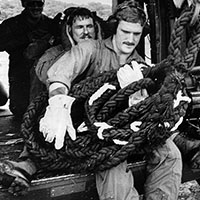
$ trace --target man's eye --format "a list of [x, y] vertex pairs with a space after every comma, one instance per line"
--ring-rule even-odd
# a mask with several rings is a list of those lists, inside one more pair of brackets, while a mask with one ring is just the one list
[[129, 32], [124, 30], [122, 31], [126, 34], [129, 34]]
[[141, 35], [141, 33], [134, 33], [135, 36], [137, 36]]
[[95, 27], [91, 24], [86, 26], [88, 27], [86, 28], [91, 28]]
[[84, 27], [82, 26], [76, 26], [77, 29], [82, 29]]

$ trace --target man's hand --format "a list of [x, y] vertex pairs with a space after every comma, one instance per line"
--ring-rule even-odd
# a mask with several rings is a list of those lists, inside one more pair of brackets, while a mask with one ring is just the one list
[[[123, 88], [132, 83], [133, 82], [137, 81], [143, 78], [143, 75], [141, 71], [142, 65], [137, 63], [136, 61], [132, 61], [131, 63], [132, 67], [131, 66], [127, 64], [120, 68], [117, 73], [117, 77], [121, 88]], [[131, 106], [145, 99], [148, 95], [146, 89], [141, 89], [143, 90], [137, 91], [134, 94], [130, 95], [129, 100], [129, 106]]]
[[143, 75], [140, 68], [142, 67], [135, 61], [131, 61], [132, 67], [130, 65], [126, 64], [118, 70], [117, 75], [120, 86], [122, 88], [126, 87], [126, 86], [135, 81], [137, 81], [143, 78]]
[[49, 105], [46, 109], [45, 115], [44, 116], [40, 121], [40, 132], [42, 132], [44, 137], [46, 141], [51, 143], [55, 140], [55, 148], [58, 149], [62, 148], [64, 144], [64, 140], [66, 132], [67, 131], [72, 140], [76, 140], [76, 132], [73, 126], [70, 114], [71, 112], [71, 108], [72, 104], [75, 99], [75, 98], [65, 95], [55, 95], [49, 99]]

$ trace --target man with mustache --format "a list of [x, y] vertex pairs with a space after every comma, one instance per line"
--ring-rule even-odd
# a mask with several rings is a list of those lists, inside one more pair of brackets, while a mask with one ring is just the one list
[[[114, 69], [118, 70], [117, 75], [121, 87], [125, 86], [131, 81], [135, 81], [144, 78], [138, 63], [144, 62], [141, 56], [137, 53], [136, 48], [140, 40], [146, 21], [146, 15], [143, 9], [138, 5], [136, 1], [125, 1], [116, 8], [112, 19], [115, 23], [114, 34], [110, 37], [104, 40], [90, 40], [80, 43], [67, 52], [54, 63], [47, 73], [48, 77], [46, 81], [49, 93], [49, 105], [44, 116], [40, 121], [40, 129], [46, 141], [54, 144], [56, 149], [61, 149], [64, 144], [65, 133], [69, 134], [72, 140], [76, 140], [76, 132], [73, 126], [70, 114], [72, 105], [74, 98], [69, 96], [68, 92], [73, 84], [79, 76], [84, 77], [98, 74], [105, 71], [109, 71]], [[181, 183], [182, 169], [182, 161], [180, 152], [170, 137], [163, 146], [159, 147], [153, 152], [153, 156], [148, 159], [146, 184], [144, 186], [144, 197], [148, 200], [157, 199], [176, 200], [178, 197], [179, 187]], [[126, 172], [127, 165], [126, 161], [117, 166], [102, 172], [96, 172], [96, 185], [100, 200], [138, 200], [139, 196], [137, 191], [134, 186], [134, 178], [131, 171]], [[132, 105], [142, 100], [148, 96], [147, 91], [145, 90], [141, 93], [140, 91], [133, 94], [129, 100], [129, 104]], [[132, 68], [126, 64], [132, 62]], [[60, 116], [58, 120], [56, 116]]]
[[[48, 86], [49, 96], [49, 103], [44, 116], [40, 121], [40, 132], [42, 132], [45, 140], [50, 143], [54, 142], [55, 148], [59, 150], [63, 147], [66, 131], [72, 140], [76, 140], [76, 132], [73, 126], [70, 114], [72, 104], [75, 99], [69, 96], [68, 93], [72, 83], [76, 82], [79, 77], [85, 78], [89, 76], [96, 75], [103, 72], [113, 70], [118, 70], [117, 75], [121, 88], [125, 87], [129, 83], [143, 78], [142, 69], [138, 63], [144, 63], [143, 58], [137, 53], [136, 48], [140, 40], [147, 19], [144, 11], [137, 2], [132, 0], [124, 2], [117, 7], [113, 15], [115, 26], [113, 35], [105, 40], [89, 40], [81, 42], [74, 46], [68, 51], [63, 54], [51, 67], [44, 78], [40, 77]], [[147, 175], [146, 182], [144, 186], [144, 198], [147, 200], [157, 199], [176, 200], [178, 197], [179, 187], [181, 183], [182, 169], [182, 164], [181, 155], [178, 149], [170, 137], [164, 145], [156, 149], [148, 160], [147, 169]], [[96, 172], [96, 185], [100, 200], [139, 200], [139, 195], [134, 185], [134, 178], [130, 169], [127, 173], [127, 162], [125, 161], [110, 169], [100, 172]], [[145, 89], [143, 92], [139, 91], [131, 95], [129, 103], [132, 105], [142, 100], [148, 96], [147, 92]], [[14, 167], [20, 167], [31, 175], [37, 170], [33, 163], [27, 161], [18, 165], [13, 163]], [[24, 185], [24, 176], [15, 175], [13, 171], [15, 179], [15, 184]], [[9, 167], [10, 161], [7, 164], [2, 162], [2, 165]], [[132, 63], [132, 67], [125, 64]], [[17, 192], [12, 190], [13, 194]]]
[[97, 37], [98, 32], [97, 28], [98, 28], [96, 23], [94, 17], [93, 13], [91, 12], [86, 8], [76, 7], [74, 10], [69, 16], [67, 22], [68, 31], [72, 38], [75, 44], [76, 44], [86, 39], [96, 39]]
[[30, 51], [35, 43], [40, 44], [39, 47], [37, 44], [37, 57], [44, 53], [44, 51], [52, 45], [52, 39], [55, 39], [56, 35], [55, 30], [57, 29], [57, 25], [54, 20], [48, 17], [42, 13], [44, 8], [45, 0], [21, 0], [22, 5], [25, 9], [18, 15], [5, 20], [0, 24], [0, 51], [6, 51], [9, 55], [9, 70], [8, 74], [9, 78], [9, 95], [10, 103], [9, 107], [11, 111], [17, 119], [21, 119], [29, 103], [30, 88], [31, 84], [31, 80], [34, 75], [30, 75], [30, 71], [36, 58], [29, 60], [28, 55], [33, 56], [34, 51]]
[[47, 78], [47, 72], [48, 70], [59, 56], [63, 53], [71, 49], [74, 45], [78, 44], [78, 43], [88, 39], [102, 39], [103, 34], [101, 28], [101, 27], [96, 15], [88, 9], [84, 7], [68, 7], [64, 12], [65, 16], [63, 20], [61, 35], [61, 40], [62, 44], [52, 47], [45, 52], [39, 59], [35, 66], [35, 71], [39, 78], [42, 82], [45, 82]]

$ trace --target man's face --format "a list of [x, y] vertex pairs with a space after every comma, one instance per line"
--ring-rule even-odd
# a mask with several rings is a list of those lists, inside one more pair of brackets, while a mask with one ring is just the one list
[[93, 20], [92, 18], [77, 18], [73, 24], [72, 25], [72, 36], [75, 41], [75, 42], [79, 43], [81, 41], [89, 39], [95, 39], [95, 30]]
[[29, 13], [31, 17], [37, 19], [35, 18], [40, 18], [42, 14], [44, 5], [44, 0], [25, 0], [25, 3], [24, 4], [26, 9]]
[[114, 47], [117, 53], [122, 54], [130, 54], [134, 51], [140, 40], [142, 34], [143, 28], [141, 24], [139, 23], [134, 23], [128, 22], [121, 20], [123, 21], [120, 21], [117, 28], [116, 33], [114, 36], [113, 43], [114, 41]]

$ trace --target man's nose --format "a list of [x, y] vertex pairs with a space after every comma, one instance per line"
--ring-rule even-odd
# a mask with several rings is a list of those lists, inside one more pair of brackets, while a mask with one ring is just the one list
[[134, 34], [130, 33], [128, 36], [128, 42], [133, 43], [135, 41]]
[[87, 32], [89, 32], [87, 27], [84, 27], [84, 33], [87, 34], [89, 33]]

